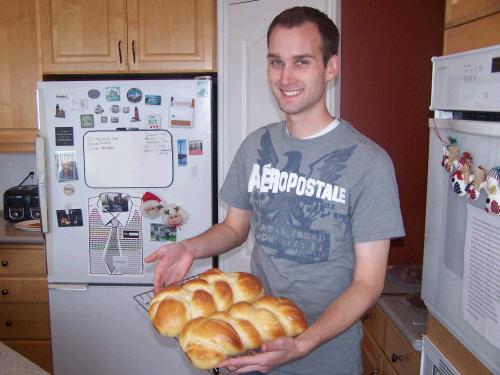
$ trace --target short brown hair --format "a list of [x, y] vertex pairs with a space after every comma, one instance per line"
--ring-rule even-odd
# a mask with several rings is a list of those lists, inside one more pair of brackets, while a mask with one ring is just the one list
[[338, 54], [338, 49], [340, 36], [337, 28], [333, 21], [324, 13], [315, 8], [304, 6], [299, 6], [286, 9], [275, 17], [268, 28], [267, 37], [267, 43], [269, 47], [269, 39], [273, 29], [277, 26], [282, 26], [288, 29], [302, 25], [306, 22], [310, 22], [316, 25], [321, 37], [321, 46], [323, 58], [325, 66], [331, 57]]

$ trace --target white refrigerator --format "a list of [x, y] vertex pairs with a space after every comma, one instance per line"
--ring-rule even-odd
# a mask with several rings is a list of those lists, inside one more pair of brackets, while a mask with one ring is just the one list
[[[205, 231], [217, 220], [214, 208], [215, 173], [212, 81], [209, 77], [191, 79], [39, 82], [37, 93], [39, 136], [37, 140], [37, 164], [42, 222], [46, 245], [54, 373], [58, 375], [141, 374], [207, 374], [192, 367], [174, 339], [162, 337], [152, 328], [145, 310], [134, 300], [134, 296], [151, 290], [154, 266], [142, 260], [161, 245], [178, 241]], [[213, 258], [194, 262], [190, 276], [212, 268]]]

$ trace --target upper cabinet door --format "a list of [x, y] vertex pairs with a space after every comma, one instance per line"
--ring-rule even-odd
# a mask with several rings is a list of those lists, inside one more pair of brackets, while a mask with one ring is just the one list
[[128, 56], [129, 70], [136, 72], [172, 72], [215, 71], [215, 0], [127, 0], [128, 24]]
[[126, 0], [39, 0], [42, 63], [44, 73], [123, 72], [127, 70], [127, 23], [126, 19], [127, 11]]

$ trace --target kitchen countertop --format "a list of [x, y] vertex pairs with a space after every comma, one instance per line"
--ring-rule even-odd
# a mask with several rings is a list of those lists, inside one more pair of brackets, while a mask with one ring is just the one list
[[411, 345], [417, 351], [422, 351], [422, 335], [426, 332], [427, 318], [427, 311], [421, 309], [416, 307], [410, 303], [409, 297], [413, 296], [420, 295], [420, 285], [407, 283], [398, 282], [395, 278], [388, 274], [386, 277], [384, 290], [377, 303], [401, 334]]
[[42, 233], [37, 231], [35, 232], [19, 230], [14, 227], [14, 223], [11, 223], [4, 219], [2, 210], [0, 213], [0, 243], [6, 243], [29, 244], [44, 244]]
[[29, 360], [6, 345], [0, 341], [0, 355], [1, 371], [0, 371], [2, 375], [17, 375], [21, 374], [26, 375], [49, 375], [49, 373], [39, 367]]

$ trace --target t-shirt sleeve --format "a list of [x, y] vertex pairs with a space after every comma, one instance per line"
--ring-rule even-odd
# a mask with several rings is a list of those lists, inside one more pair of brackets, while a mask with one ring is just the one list
[[238, 150], [232, 162], [219, 194], [219, 198], [229, 206], [245, 210], [251, 210], [247, 186], [248, 184], [247, 179], [245, 154], [243, 143]]
[[351, 222], [353, 239], [355, 243], [366, 242], [405, 236], [404, 228], [400, 209], [400, 205], [397, 184], [395, 176], [393, 164], [389, 156], [383, 151], [369, 166], [354, 189], [353, 194], [350, 200]]

